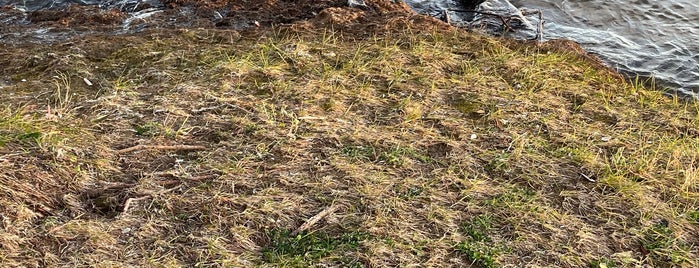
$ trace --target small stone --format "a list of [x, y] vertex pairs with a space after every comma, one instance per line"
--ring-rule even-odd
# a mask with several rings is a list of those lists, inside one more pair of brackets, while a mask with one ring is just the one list
[[477, 138], [477, 135], [475, 134], [471, 134], [470, 136], [470, 140], [471, 138], [472, 140]]
[[83, 78], [83, 82], [84, 81], [86, 85], [91, 86], [94, 84], [89, 80], [87, 78]]
[[364, 0], [348, 0], [348, 6], [352, 7], [353, 8], [367, 9], [369, 7], [365, 4]]
[[607, 142], [611, 140], [611, 137], [607, 136], [601, 138], [602, 141]]

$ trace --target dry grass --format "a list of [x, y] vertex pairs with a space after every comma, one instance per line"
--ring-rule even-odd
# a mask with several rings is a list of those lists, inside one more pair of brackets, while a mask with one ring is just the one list
[[[298, 266], [433, 266], [554, 266], [558, 267], [697, 266], [699, 235], [699, 105], [664, 96], [661, 92], [621, 82], [581, 56], [458, 32], [386, 32], [356, 40], [329, 29], [313, 32], [273, 31], [255, 36], [223, 31], [194, 30], [111, 37], [108, 44], [101, 37], [89, 37], [66, 46], [6, 48], [3, 73], [13, 79], [0, 100], [7, 104], [0, 113], [0, 263], [4, 266]], [[204, 146], [203, 150], [141, 150], [120, 154], [116, 151], [137, 145]], [[337, 209], [297, 235], [291, 234], [306, 221], [332, 205]]]

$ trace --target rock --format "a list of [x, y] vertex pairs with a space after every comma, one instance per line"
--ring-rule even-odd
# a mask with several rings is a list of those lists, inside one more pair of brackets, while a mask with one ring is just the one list
[[348, 0], [348, 4], [350, 7], [357, 8], [365, 10], [369, 8], [364, 1], [365, 0]]
[[460, 0], [459, 3], [467, 9], [475, 10], [477, 6], [484, 2], [486, 0]]

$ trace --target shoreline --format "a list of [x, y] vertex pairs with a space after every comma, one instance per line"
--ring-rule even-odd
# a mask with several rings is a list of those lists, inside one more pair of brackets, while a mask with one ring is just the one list
[[[1, 7], [5, 26], [0, 32], [1, 43], [44, 43], [61, 42], [87, 35], [106, 32], [115, 35], [136, 33], [148, 29], [178, 29], [197, 28], [224, 29], [240, 31], [250, 30], [260, 27], [281, 27], [316, 17], [321, 10], [331, 7], [341, 7], [345, 5], [343, 1], [326, 0], [319, 3], [310, 4], [310, 9], [303, 7], [305, 13], [301, 13], [295, 8], [289, 6], [266, 10], [264, 3], [254, 8], [252, 12], [240, 9], [240, 6], [227, 6], [225, 2], [178, 1], [163, 1], [164, 6], [158, 9], [146, 4], [137, 6], [132, 12], [124, 12], [117, 9], [102, 9], [94, 5], [85, 6], [73, 4], [61, 9], [49, 10], [39, 10], [26, 13], [8, 6]], [[677, 94], [688, 101], [696, 101], [696, 95], [672, 89], [673, 81], [657, 81], [653, 78], [629, 72], [620, 73], [629, 83], [643, 83], [649, 87], [657, 88], [670, 96]], [[396, 4], [388, 3], [371, 6], [372, 12], [388, 12], [411, 13], [418, 16], [406, 3]], [[566, 41], [554, 38], [550, 43], [565, 43], [564, 48], [580, 55], [581, 48], [579, 44], [573, 45]], [[586, 52], [585, 56], [611, 70], [614, 69], [596, 55]], [[289, 12], [290, 8], [296, 13], [280, 20], [275, 14]], [[229, 13], [219, 11], [230, 9]], [[339, 21], [344, 19], [332, 18]]]

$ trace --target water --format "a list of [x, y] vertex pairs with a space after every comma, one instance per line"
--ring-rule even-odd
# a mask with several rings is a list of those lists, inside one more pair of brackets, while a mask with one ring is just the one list
[[[699, 97], [699, 0], [562, 0], [510, 0], [516, 7], [542, 10], [545, 22], [544, 40], [562, 38], [574, 40], [588, 51], [599, 56], [611, 67], [630, 76], [653, 77], [660, 86], [668, 87], [684, 95]], [[458, 7], [458, 1], [446, 0], [429, 1], [425, 0], [405, 0], [418, 12], [433, 15], [439, 15], [441, 10]]]
[[138, 9], [139, 5], [148, 4], [151, 6], [162, 6], [159, 1], [153, 0], [0, 0], [0, 6], [11, 5], [27, 11], [33, 11], [43, 9], [54, 9], [66, 7], [71, 4], [88, 5], [97, 5], [103, 8], [108, 9], [117, 8], [123, 11], [133, 11]]
[[[679, 93], [699, 98], [699, 1], [695, 0], [509, 0], [515, 6], [521, 8], [538, 9], [543, 12], [545, 21], [544, 40], [562, 38], [574, 40], [579, 43], [588, 51], [599, 56], [611, 67], [630, 76], [654, 77], [659, 85], [669, 87]], [[128, 12], [137, 10], [140, 5], [146, 3], [153, 7], [163, 7], [157, 0], [0, 0], [0, 6], [13, 5], [18, 9], [30, 11], [49, 8], [60, 8], [72, 3], [81, 4], [95, 4], [105, 8], [116, 8]], [[404, 0], [418, 12], [442, 18], [448, 9], [463, 9], [458, 0]], [[450, 12], [450, 19], [456, 23], [473, 19], [475, 14]], [[533, 25], [537, 25], [536, 17], [531, 17]], [[502, 0], [486, 0], [492, 4]]]

